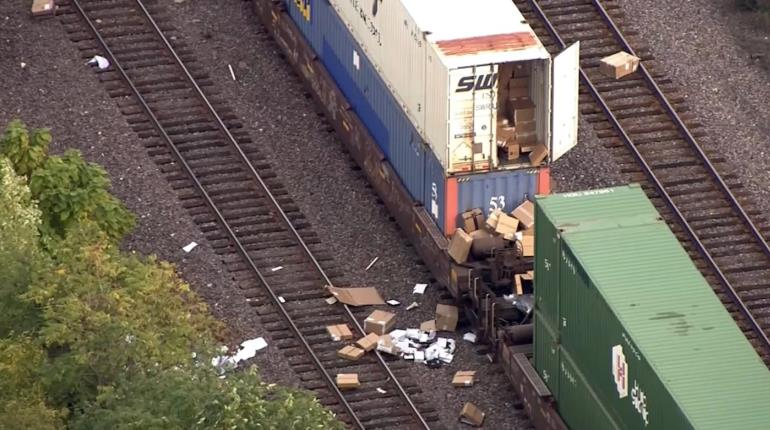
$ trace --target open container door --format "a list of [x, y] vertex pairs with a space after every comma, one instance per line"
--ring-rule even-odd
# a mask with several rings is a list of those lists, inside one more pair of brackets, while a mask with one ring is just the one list
[[579, 74], [579, 40], [555, 56], [553, 60], [552, 83], [552, 119], [551, 146], [550, 151], [551, 161], [555, 161], [577, 144], [578, 120]]

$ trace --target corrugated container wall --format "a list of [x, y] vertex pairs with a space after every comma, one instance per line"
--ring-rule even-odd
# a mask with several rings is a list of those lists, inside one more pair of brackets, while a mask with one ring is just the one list
[[424, 144], [403, 110], [371, 62], [330, 5], [325, 2], [313, 2], [301, 7], [291, 0], [285, 0], [287, 10], [321, 60], [396, 172], [410, 194], [417, 202], [422, 203], [443, 232], [449, 234], [454, 232], [461, 212], [477, 207], [488, 208], [492, 205], [505, 203], [505, 207], [511, 209], [526, 196], [531, 196], [547, 187], [547, 169], [529, 169], [487, 174], [462, 176], [460, 180], [453, 177], [447, 177], [439, 160]]
[[[658, 219], [651, 204], [638, 188], [622, 187], [536, 199], [536, 235], [557, 232], [536, 242], [535, 293], [538, 297], [535, 313], [535, 366], [555, 395], [560, 415], [571, 428], [678, 429], [765, 429], [770, 421], [770, 373], [663, 221]], [[557, 293], [549, 292], [542, 300], [558, 300], [557, 306], [545, 306], [539, 296], [544, 288], [553, 288], [555, 281]], [[559, 360], [560, 377], [558, 383], [552, 382], [553, 360]], [[548, 329], [554, 307], [557, 313], [555, 333]], [[555, 252], [560, 263], [554, 266], [545, 262]], [[543, 278], [542, 270], [558, 272]]]

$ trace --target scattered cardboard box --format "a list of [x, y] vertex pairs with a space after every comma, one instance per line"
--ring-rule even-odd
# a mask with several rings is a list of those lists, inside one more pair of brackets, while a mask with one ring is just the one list
[[523, 274], [521, 276], [522, 280], [529, 281], [533, 281], [534, 277], [534, 270], [530, 270]]
[[379, 335], [373, 333], [369, 333], [364, 337], [356, 341], [356, 345], [362, 349], [367, 352], [374, 350], [377, 346], [379, 339]]
[[533, 167], [539, 166], [548, 154], [548, 149], [545, 145], [538, 143], [530, 153], [529, 155], [530, 163]]
[[462, 229], [458, 227], [451, 239], [448, 251], [449, 255], [459, 264], [466, 262], [469, 254], [472, 242], [472, 238]]
[[607, 76], [615, 79], [619, 79], [636, 71], [640, 62], [640, 58], [637, 57], [622, 51], [616, 53], [601, 59], [599, 65], [600, 72]]
[[493, 211], [492, 212], [487, 218], [486, 223], [487, 228], [492, 231], [494, 231], [497, 225], [500, 214], [502, 214], [502, 210], [498, 208]]
[[377, 345], [377, 350], [383, 352], [393, 355], [398, 355], [399, 352], [393, 341], [392, 337], [389, 335], [384, 335], [379, 337]]
[[54, 14], [56, 6], [54, 0], [33, 0], [31, 11], [32, 15], [36, 17], [50, 15]]
[[427, 332], [434, 331], [436, 331], [436, 327], [435, 320], [430, 320], [423, 322], [420, 326], [420, 330]]
[[337, 386], [341, 389], [352, 389], [360, 387], [361, 383], [360, 385], [357, 372], [352, 374], [337, 374], [336, 378], [336, 382]]
[[474, 385], [475, 379], [475, 371], [457, 371], [454, 376], [451, 384], [455, 387], [469, 387]]
[[501, 235], [504, 239], [509, 240], [513, 240], [516, 238], [514, 236], [517, 230], [519, 222], [517, 219], [507, 215], [508, 214], [500, 213], [498, 221], [495, 230], [495, 232]]
[[520, 274], [515, 274], [514, 276], [515, 292], [518, 296], [523, 294], [523, 289], [521, 276]]
[[435, 316], [435, 326], [437, 331], [455, 331], [458, 320], [458, 308], [451, 305], [437, 304]]
[[496, 142], [499, 147], [503, 147], [510, 142], [514, 140], [516, 128], [509, 126], [498, 126], [496, 137]]
[[526, 231], [532, 228], [534, 224], [534, 205], [530, 200], [526, 200], [516, 208], [512, 213], [513, 217], [514, 217], [522, 224]]
[[375, 310], [364, 320], [364, 329], [366, 333], [374, 333], [378, 335], [384, 335], [391, 330], [395, 322], [395, 315], [392, 313], [379, 310]]
[[486, 414], [472, 403], [468, 402], [464, 405], [459, 418], [460, 422], [478, 427], [482, 425]]
[[339, 324], [335, 325], [331, 325], [326, 327], [327, 331], [334, 341], [338, 341], [342, 340], [343, 341], [351, 340], [353, 336], [352, 333], [347, 324]]
[[364, 350], [351, 345], [348, 345], [337, 351], [337, 356], [348, 360], [355, 361], [359, 359], [363, 356], [365, 352]]
[[494, 249], [501, 249], [505, 247], [504, 239], [501, 237], [486, 230], [478, 230], [472, 233], [471, 232], [472, 241], [471, 254], [477, 258], [482, 258], [491, 255]]
[[475, 208], [471, 210], [475, 223], [477, 229], [482, 229], [485, 224], [485, 219], [483, 211], [479, 208]]
[[353, 306], [376, 305], [385, 303], [376, 289], [371, 287], [353, 288], [340, 288], [328, 286], [327, 288], [334, 297], [341, 302]]
[[520, 241], [519, 241], [521, 245], [522, 249], [522, 256], [527, 257], [534, 257], [534, 236], [527, 235], [523, 235]]

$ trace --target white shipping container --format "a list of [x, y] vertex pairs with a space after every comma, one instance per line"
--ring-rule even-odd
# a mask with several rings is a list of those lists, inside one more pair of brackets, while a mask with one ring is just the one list
[[527, 158], [501, 159], [497, 141], [499, 120], [512, 115], [507, 101], [510, 73], [515, 67], [524, 66], [528, 99], [534, 104], [534, 119], [532, 140], [549, 148], [549, 160], [556, 160], [575, 145], [577, 140], [578, 64], [578, 46], [572, 46], [552, 59], [514, 4], [508, 0], [329, 0], [390, 89], [415, 127], [449, 173], [525, 167], [529, 165]]

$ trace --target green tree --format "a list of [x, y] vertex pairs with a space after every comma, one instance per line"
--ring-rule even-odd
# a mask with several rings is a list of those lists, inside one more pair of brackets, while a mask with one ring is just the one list
[[25, 125], [20, 120], [14, 120], [8, 125], [3, 136], [0, 140], [0, 151], [12, 162], [15, 169], [18, 174], [24, 176], [29, 177], [33, 171], [40, 167], [45, 160], [52, 138], [49, 130], [45, 129], [34, 129], [31, 135]]

